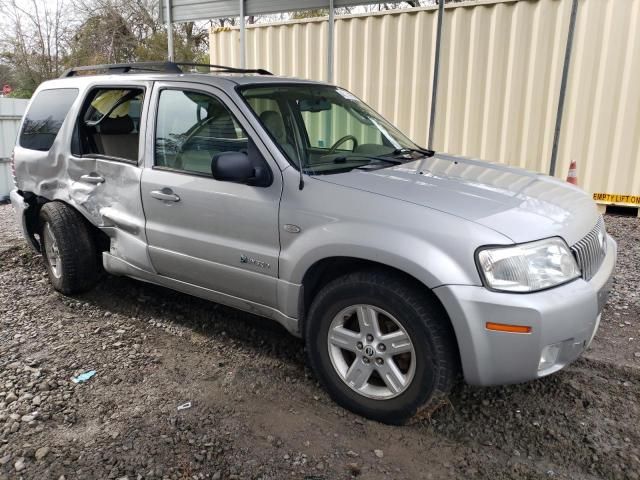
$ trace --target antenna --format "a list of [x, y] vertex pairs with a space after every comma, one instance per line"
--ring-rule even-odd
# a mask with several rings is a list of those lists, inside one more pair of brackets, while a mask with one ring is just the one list
[[303, 190], [304, 186], [303, 169], [303, 163], [302, 159], [300, 155], [298, 155], [299, 165], [298, 164], [299, 170], [299, 190]]

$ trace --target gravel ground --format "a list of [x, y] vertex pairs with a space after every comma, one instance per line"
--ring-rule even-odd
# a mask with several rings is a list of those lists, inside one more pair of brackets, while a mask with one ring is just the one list
[[[10, 206], [0, 206], [0, 480], [22, 479], [285, 479], [482, 479], [640, 479], [640, 298], [637, 291], [640, 274], [640, 220], [607, 216], [608, 229], [620, 241], [620, 259], [610, 303], [604, 313], [601, 330], [584, 358], [556, 375], [522, 385], [494, 388], [457, 387], [448, 405], [422, 423], [404, 427], [391, 427], [364, 420], [338, 407], [321, 390], [304, 364], [303, 345], [276, 325], [259, 318], [158, 287], [123, 278], [106, 277], [92, 293], [69, 299], [55, 292], [48, 283], [41, 257], [30, 251], [19, 235]], [[91, 369], [98, 373], [85, 383], [74, 384], [70, 377]], [[180, 411], [176, 407], [190, 401], [191, 407]]]

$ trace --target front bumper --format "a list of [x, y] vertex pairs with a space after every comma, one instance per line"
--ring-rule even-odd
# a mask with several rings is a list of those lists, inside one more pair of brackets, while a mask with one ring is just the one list
[[[591, 342], [599, 324], [601, 311], [607, 299], [617, 255], [617, 243], [608, 235], [607, 254], [598, 272], [589, 282], [579, 279], [565, 285], [537, 293], [517, 294], [494, 292], [478, 286], [451, 285], [439, 287], [434, 290], [450, 316], [457, 337], [465, 380], [470, 384], [483, 386], [523, 382], [544, 376], [559, 370], [577, 358]], [[486, 322], [531, 326], [532, 332], [524, 335], [486, 330]], [[544, 349], [550, 345], [557, 345], [559, 351], [555, 361], [539, 370], [540, 359]]]

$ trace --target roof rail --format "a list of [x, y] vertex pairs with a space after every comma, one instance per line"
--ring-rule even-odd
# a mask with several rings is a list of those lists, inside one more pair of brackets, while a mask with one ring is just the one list
[[197, 63], [181, 62], [138, 62], [134, 63], [104, 64], [75, 67], [66, 70], [61, 76], [61, 78], [73, 77], [82, 72], [87, 72], [126, 73], [145, 72], [168, 73], [187, 73], [180, 67], [207, 67], [211, 73], [253, 73], [261, 75], [272, 75], [272, 73], [263, 69], [247, 69], [218, 65]]
[[263, 69], [249, 69], [233, 67], [211, 64], [193, 63], [185, 62], [173, 62], [176, 66], [195, 67], [206, 67], [210, 68], [213, 73], [217, 72], [224, 73], [253, 73], [261, 75], [273, 75], [270, 71]]

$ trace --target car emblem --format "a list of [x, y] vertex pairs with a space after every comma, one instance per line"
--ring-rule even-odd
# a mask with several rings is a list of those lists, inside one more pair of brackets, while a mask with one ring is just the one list
[[364, 351], [365, 355], [369, 357], [373, 357], [375, 353], [375, 352], [374, 348], [370, 345], [367, 345], [364, 349]]
[[240, 258], [240, 262], [244, 264], [252, 265], [253, 266], [264, 269], [270, 269], [271, 265], [267, 262], [262, 261], [254, 258], [248, 257], [247, 255], [241, 254]]
[[299, 226], [292, 224], [285, 224], [284, 223], [283, 228], [286, 232], [296, 234], [301, 232], [301, 228]]

